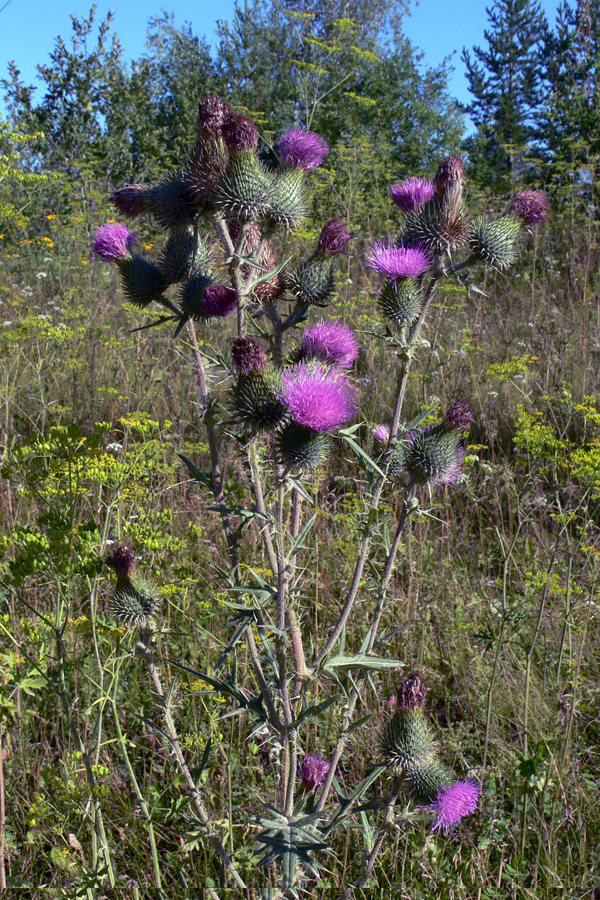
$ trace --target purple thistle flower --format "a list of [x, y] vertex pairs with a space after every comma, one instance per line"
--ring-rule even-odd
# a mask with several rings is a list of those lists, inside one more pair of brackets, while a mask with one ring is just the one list
[[123, 259], [129, 256], [131, 246], [137, 241], [137, 235], [131, 231], [123, 224], [107, 222], [105, 225], [99, 227], [96, 232], [92, 245], [92, 249], [101, 259], [112, 262]]
[[359, 344], [352, 330], [347, 325], [337, 322], [322, 320], [316, 324], [306, 329], [297, 356], [298, 360], [318, 359], [333, 366], [347, 368], [351, 367], [359, 353]]
[[214, 284], [207, 287], [200, 302], [200, 311], [202, 316], [207, 319], [218, 318], [223, 318], [227, 316], [235, 310], [237, 304], [235, 291], [229, 286], [222, 284]]
[[381, 242], [376, 242], [368, 250], [365, 255], [365, 259], [368, 266], [391, 279], [406, 278], [416, 278], [423, 274], [431, 265], [431, 257], [424, 251], [417, 248], [398, 246], [389, 246]]
[[388, 426], [384, 424], [380, 424], [373, 429], [372, 433], [375, 441], [380, 444], [386, 444], [389, 440], [390, 431]]
[[305, 789], [309, 790], [311, 795], [320, 787], [324, 784], [331, 767], [330, 761], [311, 753], [305, 756], [300, 769], [300, 782]]
[[323, 227], [318, 240], [317, 247], [317, 251], [325, 256], [334, 256], [344, 251], [350, 239], [354, 237], [353, 233], [348, 231], [346, 224], [341, 218], [337, 217], [327, 223]]
[[413, 672], [399, 687], [396, 695], [399, 709], [422, 709], [424, 705], [429, 688], [417, 673]]
[[288, 407], [294, 420], [315, 432], [328, 431], [337, 429], [356, 415], [356, 392], [345, 377], [338, 370], [332, 370], [322, 362], [313, 362], [299, 364], [283, 373], [282, 380], [281, 398]]
[[510, 205], [510, 212], [519, 219], [526, 225], [538, 225], [548, 217], [550, 213], [550, 204], [546, 196], [543, 192], [532, 190], [523, 190], [514, 197]]
[[466, 431], [475, 420], [474, 413], [470, 401], [467, 399], [463, 398], [456, 401], [447, 412], [444, 420], [444, 424], [447, 429], [457, 431]]
[[221, 130], [230, 112], [228, 104], [215, 94], [204, 100], [200, 101], [198, 111], [198, 132], [205, 134], [218, 134]]
[[241, 114], [231, 113], [225, 119], [222, 129], [223, 138], [230, 151], [239, 151], [256, 150], [258, 143], [258, 130], [253, 120]]
[[235, 340], [232, 347], [232, 357], [235, 369], [240, 375], [247, 375], [259, 373], [265, 370], [268, 365], [268, 358], [265, 351], [258, 341], [252, 338], [241, 337]]
[[471, 814], [476, 810], [480, 793], [480, 786], [475, 781], [458, 781], [440, 789], [436, 799], [427, 809], [435, 813], [436, 817], [431, 830], [435, 832], [441, 830], [446, 833], [466, 816]]
[[117, 208], [121, 214], [128, 218], [136, 218], [141, 214], [148, 211], [147, 197], [148, 186], [144, 184], [129, 184], [113, 191], [110, 195], [110, 200]]
[[132, 549], [125, 546], [118, 546], [111, 554], [105, 558], [105, 563], [116, 573], [118, 577], [128, 576], [135, 566], [135, 555]]
[[290, 130], [280, 137], [275, 146], [277, 152], [283, 165], [306, 172], [312, 171], [322, 164], [329, 151], [329, 147], [321, 137], [315, 133], [299, 128]]
[[419, 177], [411, 177], [398, 184], [391, 185], [390, 192], [397, 206], [404, 212], [411, 212], [420, 209], [433, 198], [435, 191], [433, 182]]

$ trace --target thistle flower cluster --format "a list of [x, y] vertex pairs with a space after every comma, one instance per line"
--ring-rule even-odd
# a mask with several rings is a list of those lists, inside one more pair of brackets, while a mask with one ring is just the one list
[[156, 585], [137, 575], [135, 571], [136, 563], [135, 554], [129, 547], [119, 546], [105, 558], [105, 563], [117, 574], [117, 582], [116, 587], [111, 596], [109, 607], [111, 613], [120, 624], [129, 627], [135, 627], [147, 632], [153, 629], [154, 619], [160, 608], [160, 594]]
[[435, 815], [431, 831], [448, 831], [476, 809], [479, 797], [479, 786], [475, 781], [456, 781], [439, 760], [439, 747], [424, 713], [424, 707], [428, 691], [428, 687], [417, 673], [412, 673], [400, 686], [397, 692], [393, 715], [380, 734], [379, 742], [384, 762], [402, 779], [402, 789], [407, 796]]

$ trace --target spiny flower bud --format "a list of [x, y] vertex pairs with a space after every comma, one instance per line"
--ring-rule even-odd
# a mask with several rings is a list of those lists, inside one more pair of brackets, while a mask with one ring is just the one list
[[401, 709], [395, 713], [382, 730], [379, 741], [382, 754], [385, 761], [390, 766], [399, 774], [406, 774], [417, 770], [437, 760], [437, 745], [430, 727], [421, 708], [417, 707], [412, 709]]
[[417, 282], [411, 278], [404, 278], [394, 281], [388, 282], [378, 295], [377, 301], [379, 309], [385, 317], [390, 319], [399, 327], [409, 326], [415, 323], [422, 312], [424, 299], [422, 290]]
[[289, 422], [276, 435], [276, 449], [279, 461], [287, 470], [296, 473], [312, 471], [325, 462], [331, 449], [331, 437], [325, 432], [316, 432], [294, 422]]
[[240, 152], [252, 150], [256, 150], [258, 143], [258, 131], [256, 125], [252, 119], [241, 114], [235, 113], [230, 113], [225, 119], [222, 128], [223, 139], [229, 150], [235, 152]]
[[461, 398], [453, 403], [447, 412], [444, 421], [444, 427], [449, 430], [462, 432], [468, 430], [475, 420], [473, 409], [469, 400], [465, 398]]
[[145, 184], [129, 184], [113, 191], [110, 195], [110, 199], [117, 208], [121, 214], [129, 218], [135, 218], [144, 213], [149, 211], [148, 196], [149, 186]]
[[180, 305], [186, 317], [198, 321], [226, 317], [236, 309], [236, 295], [233, 289], [223, 284], [215, 284], [214, 279], [202, 272], [198, 272], [183, 282], [180, 294]]
[[252, 149], [232, 154], [224, 174], [215, 192], [217, 206], [227, 218], [234, 218], [243, 221], [255, 220], [267, 212], [269, 205], [270, 193], [273, 177], [264, 167]]
[[151, 187], [148, 191], [148, 205], [151, 212], [160, 226], [166, 230], [184, 227], [193, 224], [196, 218], [198, 210], [198, 202], [184, 173], [176, 172], [165, 177], [158, 185]]
[[332, 370], [321, 362], [301, 363], [282, 373], [281, 398], [288, 408], [295, 422], [317, 432], [336, 430], [356, 415], [356, 392], [345, 377], [337, 370]]
[[351, 367], [359, 353], [359, 345], [355, 335], [348, 325], [338, 322], [322, 320], [314, 325], [306, 328], [301, 344], [296, 353], [296, 361], [312, 359], [317, 359], [332, 366], [347, 368]]
[[459, 823], [462, 819], [476, 810], [480, 794], [480, 786], [474, 781], [458, 781], [441, 788], [437, 794], [435, 801], [429, 806], [429, 810], [436, 814], [432, 828], [432, 832], [441, 831], [448, 833], [453, 826]]
[[115, 572], [118, 578], [129, 576], [135, 566], [135, 555], [133, 550], [125, 546], [118, 546], [105, 559], [105, 563]]
[[329, 151], [328, 146], [322, 138], [315, 133], [299, 128], [295, 128], [282, 135], [276, 143], [275, 147], [283, 166], [297, 169], [304, 172], [312, 171], [322, 164]]
[[423, 274], [431, 265], [431, 258], [426, 251], [415, 247], [401, 246], [389, 246], [382, 242], [376, 242], [365, 252], [365, 260], [367, 265], [392, 280], [404, 278], [416, 278]]
[[154, 301], [161, 303], [164, 299], [163, 293], [168, 285], [158, 266], [146, 258], [136, 255], [118, 262], [122, 288], [128, 301], [138, 308], [144, 308]]
[[232, 388], [232, 402], [237, 415], [242, 422], [259, 431], [274, 429], [283, 423], [287, 415], [287, 410], [280, 396], [281, 390], [281, 374], [270, 366], [261, 371], [247, 375], [240, 374]]
[[245, 375], [256, 374], [265, 370], [269, 363], [267, 355], [265, 351], [258, 341], [252, 338], [243, 337], [235, 340], [232, 347], [232, 358], [235, 370], [238, 374]]
[[303, 171], [293, 168], [285, 169], [272, 173], [272, 182], [269, 189], [269, 205], [265, 217], [269, 224], [281, 225], [288, 229], [295, 229], [306, 215], [306, 205], [303, 187]]
[[137, 235], [129, 230], [124, 224], [108, 222], [104, 225], [99, 227], [96, 231], [92, 245], [92, 250], [104, 261], [115, 262], [129, 257], [131, 248], [137, 240]]
[[532, 190], [523, 190], [514, 197], [510, 205], [509, 211], [526, 225], [536, 226], [546, 219], [550, 213], [550, 205], [546, 196], [543, 192]]
[[403, 466], [410, 480], [417, 485], [426, 485], [453, 484], [462, 477], [465, 452], [464, 444], [455, 431], [450, 431], [442, 426], [433, 426], [406, 435], [404, 439]]
[[199, 102], [197, 126], [200, 137], [208, 134], [213, 135], [219, 134], [226, 120], [231, 114], [228, 104], [216, 95], [213, 95]]
[[450, 155], [441, 160], [433, 182], [435, 193], [443, 197], [449, 192], [457, 189], [461, 190], [466, 181], [463, 164], [460, 158], [455, 155]]
[[468, 238], [469, 245], [472, 255], [501, 271], [508, 269], [517, 258], [516, 244], [522, 225], [519, 219], [515, 215], [509, 214], [490, 220], [479, 218], [470, 227]]
[[303, 262], [290, 273], [288, 273], [285, 280], [286, 286], [301, 303], [323, 307], [329, 305], [335, 286], [335, 281], [333, 271], [333, 259], [329, 257], [324, 257], [320, 254], [314, 254]]
[[146, 630], [152, 628], [152, 621], [160, 606], [160, 594], [156, 585], [144, 579], [135, 577], [120, 579], [110, 602], [110, 610], [115, 619], [121, 624]]
[[316, 754], [307, 754], [304, 758], [300, 770], [300, 779], [302, 786], [312, 794], [325, 783], [328, 774], [331, 768], [330, 762]]
[[196, 271], [205, 270], [209, 267], [211, 260], [211, 252], [201, 238], [197, 237], [190, 228], [183, 231], [174, 231], [169, 237], [161, 252], [159, 259], [159, 267], [166, 283], [171, 284], [178, 283]]
[[338, 255], [344, 251], [349, 241], [354, 237], [354, 233], [348, 231], [346, 224], [341, 218], [336, 217], [325, 224], [322, 229], [317, 244], [317, 253], [321, 254], [328, 257]]
[[390, 192], [395, 203], [404, 212], [411, 212], [420, 209], [433, 198], [435, 191], [433, 182], [419, 177], [411, 177], [398, 184], [391, 185]]
[[404, 226], [404, 230], [399, 238], [402, 243], [411, 246], [419, 246], [430, 254], [437, 255], [446, 252], [451, 252], [464, 244], [468, 236], [468, 220], [462, 204], [461, 194], [453, 195], [452, 203], [447, 196], [441, 198], [437, 195], [420, 209], [406, 214]]

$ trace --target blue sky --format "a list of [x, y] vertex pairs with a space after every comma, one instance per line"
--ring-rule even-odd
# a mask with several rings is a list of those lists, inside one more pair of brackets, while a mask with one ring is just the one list
[[[492, 0], [421, 0], [404, 20], [404, 31], [414, 45], [424, 52], [424, 64], [431, 66], [439, 64], [445, 57], [452, 57], [455, 70], [450, 85], [451, 91], [459, 100], [468, 101], [467, 86], [460, 55], [463, 46], [471, 47], [484, 42], [483, 33], [487, 23], [486, 6], [491, 6]], [[8, 4], [0, 13], [0, 73], [5, 77], [7, 60], [14, 59], [26, 84], [35, 83], [35, 64], [46, 62], [54, 44], [55, 37], [60, 34], [67, 40], [71, 30], [70, 13], [82, 18], [90, 12], [91, 0], [9, 0]], [[189, 0], [148, 0], [143, 5], [137, 0], [116, 0], [112, 3], [97, 0], [97, 15], [103, 17], [110, 8], [115, 12], [114, 26], [128, 57], [135, 58], [143, 52], [147, 20], [165, 8], [174, 13], [177, 25], [190, 20], [196, 34], [204, 34], [211, 43], [216, 39], [215, 24], [218, 19], [229, 19], [234, 8], [234, 0], [200, 0], [194, 3]], [[554, 21], [558, 0], [541, 0], [550, 21]], [[0, 112], [5, 107], [0, 99]], [[0, 0], [1, 8], [7, 0]]]

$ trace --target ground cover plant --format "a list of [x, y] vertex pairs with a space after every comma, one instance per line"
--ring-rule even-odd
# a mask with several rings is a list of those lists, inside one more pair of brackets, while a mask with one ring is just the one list
[[[213, 97], [201, 105], [197, 139], [180, 168], [158, 183], [115, 189], [110, 222], [96, 216], [93, 254], [41, 258], [34, 285], [22, 276], [18, 246], [6, 252], [16, 282], [4, 285], [6, 371], [3, 494], [8, 524], [3, 574], [2, 877], [12, 887], [43, 896], [312, 896], [594, 896], [597, 762], [595, 713], [598, 431], [593, 375], [581, 364], [567, 322], [585, 347], [593, 306], [585, 302], [572, 318], [566, 301], [550, 317], [535, 308], [535, 278], [551, 293], [559, 263], [535, 267], [548, 206], [543, 194], [527, 188], [484, 217], [471, 210], [461, 160], [445, 156], [431, 181], [423, 171], [393, 185], [392, 237], [359, 234], [361, 223], [334, 216], [321, 223], [306, 222], [306, 189], [328, 150], [317, 134], [293, 127], [266, 151], [250, 118]], [[526, 252], [512, 282], [518, 247]]]

